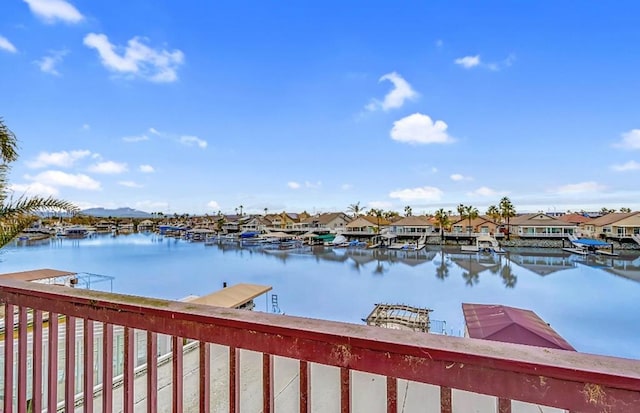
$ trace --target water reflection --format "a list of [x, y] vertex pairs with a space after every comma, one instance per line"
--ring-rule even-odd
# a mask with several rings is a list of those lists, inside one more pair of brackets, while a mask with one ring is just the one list
[[328, 262], [343, 263], [354, 272], [381, 276], [387, 274], [391, 268], [397, 265], [416, 267], [432, 262], [435, 267], [434, 275], [437, 279], [444, 280], [449, 277], [454, 265], [462, 270], [461, 274], [467, 286], [479, 285], [483, 274], [501, 277], [504, 288], [514, 288], [518, 281], [518, 273], [527, 270], [543, 277], [563, 271], [573, 269], [580, 265], [601, 269], [612, 274], [640, 282], [640, 256], [636, 253], [629, 253], [616, 257], [575, 255], [568, 252], [550, 249], [539, 250], [533, 249], [511, 251], [504, 254], [478, 253], [464, 253], [453, 247], [437, 248], [428, 248], [418, 251], [348, 248], [333, 248], [321, 246], [307, 247], [290, 250], [270, 250], [242, 247], [232, 244], [217, 244], [211, 247], [216, 248], [225, 253], [233, 253], [241, 256], [259, 254], [279, 261], [285, 264], [292, 260], [313, 259], [317, 262]]

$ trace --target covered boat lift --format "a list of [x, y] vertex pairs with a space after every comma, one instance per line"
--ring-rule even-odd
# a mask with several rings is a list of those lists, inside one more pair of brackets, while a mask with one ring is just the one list
[[533, 311], [501, 305], [473, 304], [463, 303], [462, 307], [465, 320], [465, 337], [528, 345], [572, 351], [577, 351], [573, 347]]
[[419, 308], [401, 304], [376, 304], [374, 308], [367, 318], [363, 320], [368, 325], [376, 326], [394, 329], [399, 329], [423, 332], [429, 332], [430, 324], [430, 314], [433, 310], [426, 308]]

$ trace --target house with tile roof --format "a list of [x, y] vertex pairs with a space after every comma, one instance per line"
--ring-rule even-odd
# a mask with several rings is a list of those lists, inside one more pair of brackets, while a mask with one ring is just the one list
[[303, 219], [298, 225], [294, 225], [296, 229], [311, 231], [324, 230], [332, 232], [344, 232], [348, 223], [353, 219], [343, 212], [336, 212], [334, 213], [323, 213]]
[[572, 235], [578, 233], [578, 225], [568, 222], [563, 221], [555, 217], [550, 216], [544, 213], [534, 213], [532, 214], [526, 214], [517, 216], [510, 219], [511, 234], [516, 235], [522, 238], [554, 238], [561, 239], [566, 237], [570, 234]]
[[584, 232], [591, 237], [598, 238], [608, 238], [621, 240], [624, 239], [633, 239], [640, 243], [640, 211], [625, 213], [610, 213], [594, 219], [587, 223], [583, 224]]
[[348, 223], [344, 235], [369, 235], [378, 234], [391, 223], [383, 217], [379, 217], [367, 215], [363, 215]]
[[390, 224], [390, 232], [400, 237], [417, 237], [433, 233], [435, 229], [434, 225], [426, 216], [408, 216]]
[[451, 233], [454, 235], [462, 235], [472, 233], [490, 234], [493, 235], [499, 233], [500, 224], [494, 222], [486, 216], [481, 215], [471, 220], [471, 224], [469, 224], [469, 220], [464, 218], [456, 217], [456, 221], [453, 221], [451, 225]]

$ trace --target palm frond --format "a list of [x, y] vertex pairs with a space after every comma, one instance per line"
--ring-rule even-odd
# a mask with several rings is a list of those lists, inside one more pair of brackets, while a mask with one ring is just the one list
[[17, 139], [13, 132], [6, 126], [2, 118], [0, 118], [0, 159], [4, 164], [9, 163], [14, 161], [18, 159], [17, 146]]

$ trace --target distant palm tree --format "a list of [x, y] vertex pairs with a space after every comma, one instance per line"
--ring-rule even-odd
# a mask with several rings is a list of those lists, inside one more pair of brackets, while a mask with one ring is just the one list
[[243, 205], [241, 205], [239, 206], [240, 216], [243, 216]]
[[268, 212], [268, 208], [265, 207], [264, 210], [264, 215], [266, 216]]
[[500, 222], [501, 215], [499, 210], [497, 206], [493, 205], [490, 205], [487, 210], [486, 215], [489, 216], [494, 223], [499, 224]]
[[515, 208], [512, 203], [508, 197], [503, 197], [500, 201], [498, 207], [500, 211], [501, 217], [506, 220], [507, 224], [507, 240], [511, 239], [510, 238], [510, 218], [515, 216], [516, 212]]
[[408, 217], [412, 216], [412, 210], [411, 206], [405, 206], [404, 209], [405, 216]]
[[366, 208], [367, 207], [362, 207], [360, 206], [360, 202], [358, 201], [357, 203], [349, 205], [348, 209], [347, 210], [352, 213], [354, 218], [356, 218], [361, 215], [361, 214]]
[[445, 230], [450, 224], [449, 214], [442, 208], [440, 208], [440, 209], [436, 211], [435, 216], [436, 224], [437, 222], [440, 229], [441, 239], [441, 244], [444, 240], [444, 232]]
[[382, 209], [377, 209], [371, 208], [369, 211], [369, 215], [373, 216], [377, 218], [377, 233], [380, 234], [380, 223], [384, 213]]
[[459, 216], [462, 217], [463, 214], [465, 209], [466, 208], [464, 204], [460, 204], [456, 207]]
[[12, 197], [12, 192], [9, 187], [7, 176], [10, 169], [10, 164], [18, 159], [17, 146], [17, 138], [5, 124], [2, 118], [0, 118], [0, 247], [5, 245], [35, 220], [34, 213], [48, 211], [59, 211], [74, 214], [80, 212], [78, 208], [70, 202], [51, 198], [21, 196], [15, 201]]
[[470, 206], [465, 206], [462, 213], [461, 218], [469, 220], [468, 221], [468, 225], [467, 229], [470, 234], [472, 232], [471, 221], [479, 217], [479, 212], [477, 208], [474, 207], [469, 205]]

